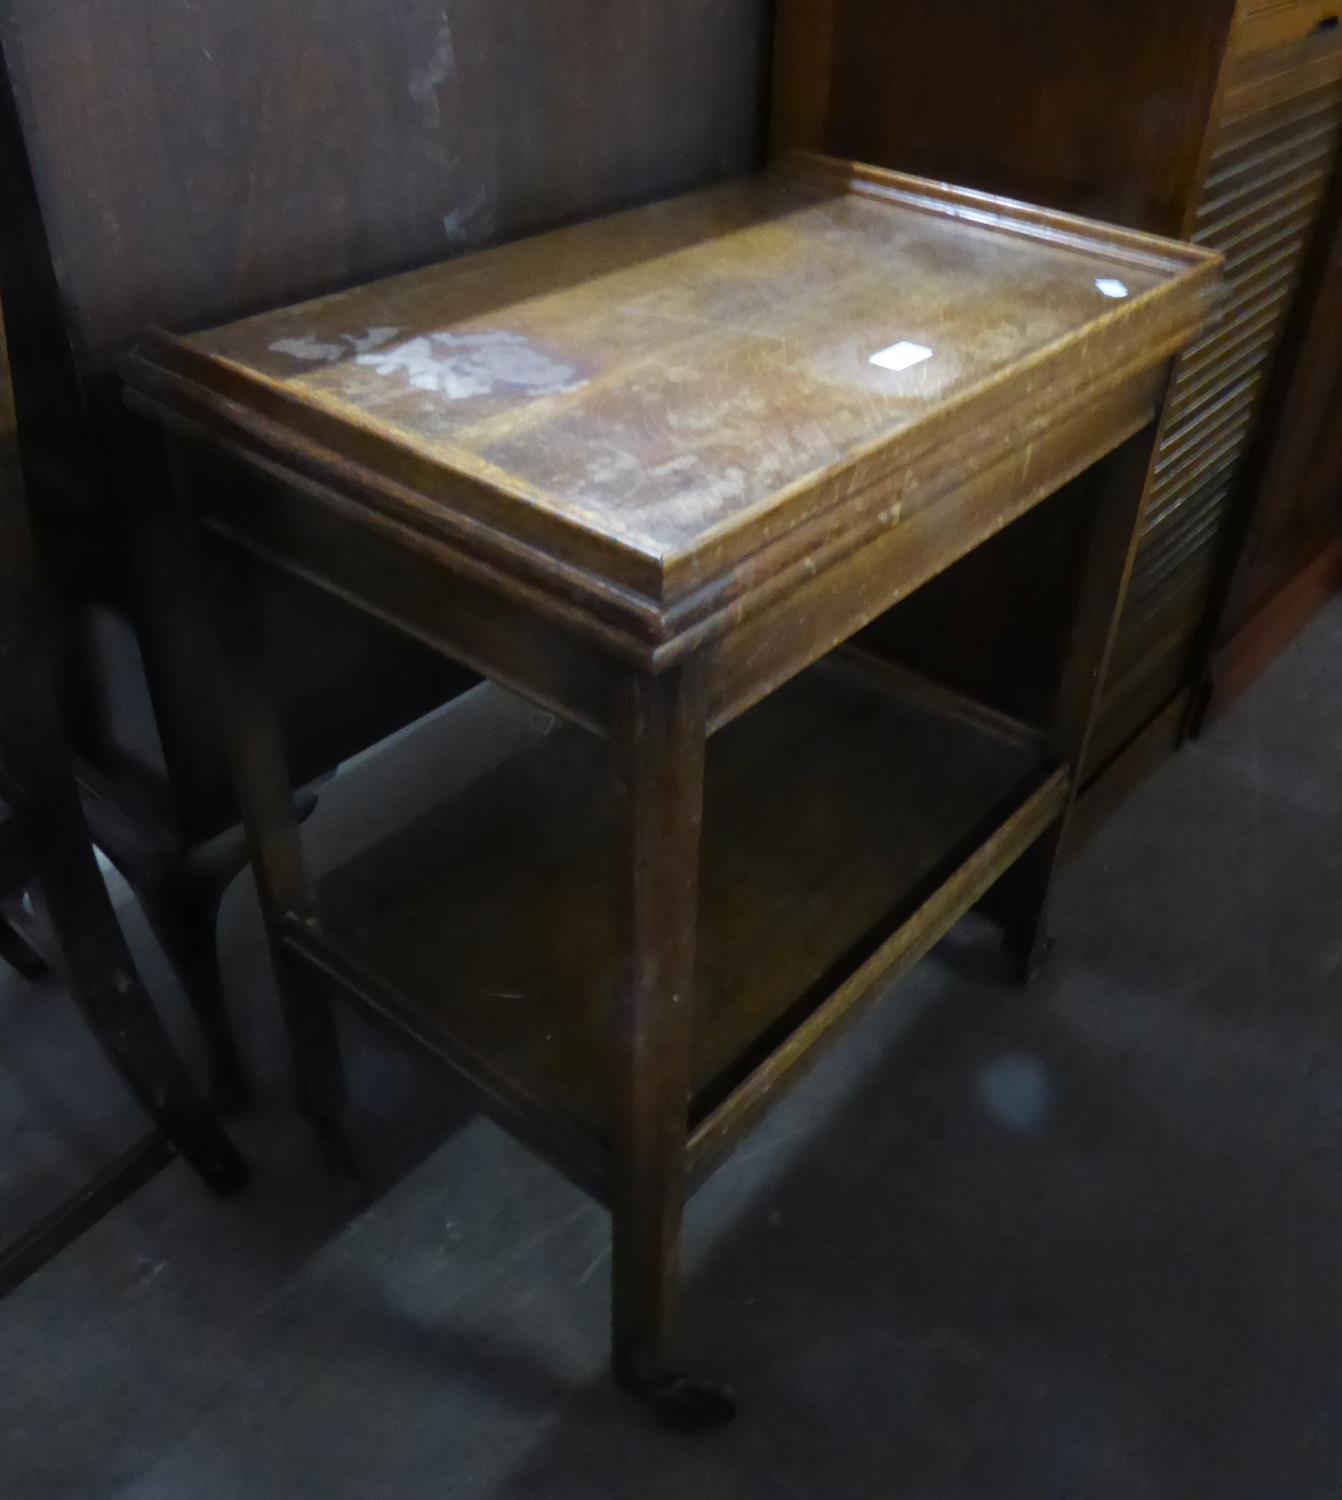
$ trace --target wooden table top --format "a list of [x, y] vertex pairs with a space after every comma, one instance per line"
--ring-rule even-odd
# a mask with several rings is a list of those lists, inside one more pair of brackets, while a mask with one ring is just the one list
[[[396, 277], [183, 339], [158, 338], [128, 371], [132, 383], [161, 391], [167, 378], [214, 405], [214, 423], [263, 434], [270, 450], [294, 441], [353, 467], [379, 504], [428, 532], [466, 525], [506, 557], [539, 552], [542, 566], [581, 574], [665, 606], [710, 583], [808, 518], [832, 509], [938, 443], [953, 442], [1053, 381], [1071, 390], [1137, 358], [1153, 364], [1176, 323], [1185, 335], [1215, 279], [1215, 258], [1167, 242], [823, 158], [799, 158], [766, 173]], [[897, 484], [885, 519], [899, 518]]]

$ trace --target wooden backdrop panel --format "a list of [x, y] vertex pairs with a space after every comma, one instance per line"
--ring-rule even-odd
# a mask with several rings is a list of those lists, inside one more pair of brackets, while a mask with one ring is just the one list
[[771, 7], [767, 0], [310, 0], [117, 0], [14, 0], [0, 21], [42, 206], [77, 348], [95, 370], [148, 322], [194, 328], [395, 269], [675, 191], [752, 167], [761, 155]]
[[1076, 0], [983, 0], [967, 7], [938, 0], [783, 0], [777, 123], [780, 139], [1162, 233], [1177, 234], [1185, 224], [1184, 206], [1198, 173], [1203, 133], [1235, 0], [1128, 0], [1121, 4], [1083, 4]]

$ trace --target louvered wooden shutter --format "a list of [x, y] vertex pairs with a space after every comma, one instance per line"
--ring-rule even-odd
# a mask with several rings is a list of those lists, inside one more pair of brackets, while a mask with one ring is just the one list
[[1333, 83], [1223, 124], [1216, 134], [1194, 238], [1226, 254], [1227, 296], [1218, 318], [1187, 351], [1179, 366], [1144, 513], [1142, 533], [1090, 760], [1095, 771], [1180, 690], [1217, 567], [1220, 537], [1235, 479], [1246, 452], [1259, 396], [1284, 328], [1308, 246], [1333, 171], [1342, 125], [1342, 84]]

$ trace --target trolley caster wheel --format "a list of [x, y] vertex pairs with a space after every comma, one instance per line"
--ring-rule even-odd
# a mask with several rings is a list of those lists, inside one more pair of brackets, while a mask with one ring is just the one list
[[659, 1425], [676, 1432], [691, 1432], [708, 1430], [726, 1425], [734, 1419], [738, 1408], [735, 1398], [725, 1387], [710, 1382], [684, 1377], [673, 1377], [651, 1390], [648, 1396], [651, 1411]]

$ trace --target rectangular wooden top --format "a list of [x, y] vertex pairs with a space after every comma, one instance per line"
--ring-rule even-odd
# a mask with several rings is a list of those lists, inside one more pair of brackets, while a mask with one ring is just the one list
[[182, 339], [157, 334], [126, 367], [128, 382], [159, 404], [203, 417], [233, 445], [339, 473], [360, 499], [433, 537], [469, 538], [471, 549], [573, 598], [585, 589], [636, 599], [654, 615], [715, 589], [809, 518], [840, 511], [861, 491], [888, 484], [885, 520], [898, 520], [901, 475], [916, 456], [981, 435], [985, 422], [1015, 422], [1024, 408], [1156, 363], [1190, 335], [1216, 277], [1216, 258], [1198, 250], [977, 194], [815, 157], [797, 157], [757, 176], [438, 265]]

